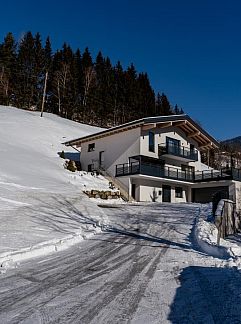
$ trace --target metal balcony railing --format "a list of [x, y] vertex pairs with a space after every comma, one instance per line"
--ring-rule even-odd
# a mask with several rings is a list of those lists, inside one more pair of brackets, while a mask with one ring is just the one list
[[158, 150], [159, 156], [166, 155], [171, 155], [184, 158], [188, 160], [197, 161], [198, 159], [198, 151], [195, 149], [191, 149], [187, 147], [176, 145], [169, 143], [165, 143], [167, 144], [161, 144], [158, 146]]
[[116, 165], [116, 176], [122, 176], [127, 175], [140, 174], [157, 177], [173, 179], [192, 182], [194, 180], [192, 172], [184, 171], [174, 167], [164, 166], [143, 162], [137, 161], [129, 164], [125, 163], [126, 164], [122, 164]]
[[181, 181], [194, 182], [203, 182], [225, 180], [232, 180], [241, 181], [241, 170], [232, 168], [228, 169], [218, 170], [208, 170], [193, 172], [186, 170], [184, 171], [177, 168], [156, 164], [144, 162], [136, 161], [135, 162], [120, 164], [116, 165], [116, 177], [121, 176], [125, 176], [130, 175], [139, 174], [157, 177], [164, 178], [173, 179]]

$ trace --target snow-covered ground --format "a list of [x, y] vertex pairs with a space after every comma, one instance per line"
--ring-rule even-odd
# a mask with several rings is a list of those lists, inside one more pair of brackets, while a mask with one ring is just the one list
[[128, 204], [105, 209], [110, 224], [102, 232], [81, 243], [61, 252], [23, 262], [17, 269], [12, 269], [1, 275], [0, 286], [0, 323], [8, 324], [19, 323], [108, 324], [114, 323], [149, 324], [178, 324], [201, 323], [205, 324], [240, 323], [241, 315], [241, 273], [225, 261], [202, 252], [196, 244], [193, 236], [195, 222], [200, 213], [200, 204], [165, 204], [151, 203], [135, 205]]
[[[241, 323], [241, 302], [240, 293], [241, 281], [239, 257], [227, 259], [209, 255], [220, 249], [216, 244], [216, 228], [205, 220], [210, 212], [210, 206], [197, 204], [161, 204], [155, 203], [123, 204], [107, 206], [107, 202], [88, 198], [82, 191], [92, 189], [108, 189], [109, 183], [101, 176], [96, 177], [84, 172], [71, 173], [63, 168], [64, 160], [57, 155], [63, 150], [71, 152], [60, 143], [69, 139], [96, 132], [97, 128], [83, 125], [48, 114], [40, 118], [39, 113], [25, 111], [7, 107], [0, 107], [0, 264], [4, 267], [15, 268], [8, 271], [1, 269], [0, 292], [0, 323], [126, 323]], [[41, 256], [23, 263], [15, 270], [16, 262], [33, 256]], [[229, 244], [228, 250], [232, 242], [221, 241], [222, 246]], [[91, 238], [77, 245], [85, 237]], [[74, 245], [71, 249], [66, 249], [69, 245]], [[105, 205], [101, 209], [98, 204]]]
[[[17, 261], [27, 257], [62, 249], [99, 230], [95, 226], [96, 222], [103, 223], [107, 222], [105, 214], [102, 209], [98, 208], [97, 204], [109, 203], [96, 199], [90, 199], [81, 192], [84, 190], [97, 189], [108, 190], [110, 185], [102, 176], [95, 177], [85, 172], [77, 172], [73, 173], [64, 169], [64, 160], [60, 158], [58, 153], [63, 150], [68, 154], [78, 154], [75, 150], [65, 147], [62, 142], [99, 131], [99, 128], [77, 123], [54, 115], [45, 113], [42, 119], [38, 113], [9, 107], [0, 106], [0, 233], [0, 263], [10, 259]], [[217, 230], [214, 226], [204, 220], [210, 211], [206, 207], [202, 210], [203, 216], [201, 215], [195, 231], [197, 240], [202, 249], [213, 255], [220, 256], [241, 256], [241, 249], [232, 242], [221, 240], [221, 247], [217, 248], [216, 241]], [[111, 203], [119, 203], [118, 199]]]
[[105, 222], [105, 216], [101, 209], [82, 192], [82, 190], [93, 189], [108, 189], [108, 183], [102, 176], [94, 177], [84, 172], [73, 173], [64, 169], [64, 160], [59, 157], [58, 152], [74, 153], [74, 150], [61, 144], [62, 142], [96, 132], [99, 128], [73, 122], [45, 112], [42, 119], [39, 113], [8, 107], [0, 106], [0, 232], [0, 264], [5, 260], [12, 259], [16, 261], [22, 258], [49, 252], [69, 245], [96, 231], [94, 224], [98, 221]]

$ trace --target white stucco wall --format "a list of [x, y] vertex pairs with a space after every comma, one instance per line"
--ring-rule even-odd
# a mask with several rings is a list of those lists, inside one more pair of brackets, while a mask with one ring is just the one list
[[[182, 132], [179, 128], [175, 127], [169, 127], [167, 128], [157, 128], [148, 130], [144, 130], [141, 132], [140, 145], [140, 149], [141, 155], [146, 155], [150, 156], [154, 158], [158, 158], [158, 145], [162, 144], [165, 145], [166, 143], [166, 137], [174, 138], [180, 141], [181, 147], [189, 148], [191, 143], [194, 147], [194, 148], [198, 150], [198, 161], [190, 162], [180, 161], [176, 159], [166, 158], [168, 157], [163, 156], [163, 159], [166, 160], [166, 165], [174, 166], [179, 168], [183, 164], [187, 164], [195, 167], [195, 171], [199, 171], [204, 169], [208, 169], [208, 167], [204, 168], [204, 166], [201, 162], [201, 156], [198, 147], [198, 143], [192, 138], [187, 138], [184, 132]], [[149, 131], [152, 131], [155, 135], [155, 152], [149, 151]]]
[[[140, 128], [136, 128], [125, 132], [122, 132], [108, 136], [92, 141], [87, 142], [82, 144], [81, 149], [81, 162], [83, 170], [87, 170], [89, 164], [95, 164], [95, 166], [98, 166], [99, 160], [99, 152], [104, 151], [104, 161], [103, 165], [106, 170], [113, 175], [115, 175], [115, 167], [117, 164], [128, 163], [129, 157], [141, 154], [140, 153]], [[91, 152], [88, 152], [88, 145], [95, 142], [95, 150]]]
[[[171, 202], [175, 203], [176, 202], [187, 202], [187, 195], [188, 187], [180, 183], [177, 183], [160, 180], [152, 180], [136, 178], [131, 178], [131, 182], [136, 184], [136, 200], [145, 202], [146, 201], [152, 201], [153, 193], [154, 189], [156, 191], [157, 195], [157, 202], [162, 202], [163, 189], [162, 188], [163, 185], [169, 185], [171, 188]], [[183, 196], [184, 197], [180, 198], [175, 197], [175, 187], [182, 187], [183, 191]]]
[[[157, 202], [162, 202], [163, 191], [162, 186], [160, 187], [156, 187], [140, 185], [139, 188], [140, 193], [139, 200], [140, 201], [152, 201], [153, 193], [154, 189], [156, 191], [157, 195]], [[183, 202], [187, 202], [187, 189], [181, 186], [183, 189], [183, 196], [184, 197], [180, 198], [175, 197], [175, 186], [172, 185], [171, 188], [171, 202], [174, 203]]]

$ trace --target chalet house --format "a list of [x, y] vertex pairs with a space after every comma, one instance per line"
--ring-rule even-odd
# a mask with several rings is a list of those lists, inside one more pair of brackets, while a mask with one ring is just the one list
[[118, 126], [87, 136], [69, 141], [63, 144], [70, 146], [81, 147], [81, 154], [80, 159], [83, 170], [89, 171], [100, 170], [118, 180], [129, 194], [137, 201], [182, 202], [206, 202], [211, 201], [213, 194], [220, 191], [225, 192], [239, 203], [239, 193], [241, 189], [241, 172], [237, 169], [214, 170], [201, 162], [201, 153], [218, 147], [218, 142], [187, 115], [172, 115], [166, 116], [144, 118]]

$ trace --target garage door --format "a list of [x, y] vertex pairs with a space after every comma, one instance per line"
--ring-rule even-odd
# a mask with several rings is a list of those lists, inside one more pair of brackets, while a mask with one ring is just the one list
[[218, 192], [223, 191], [227, 196], [228, 199], [229, 191], [228, 186], [222, 186], [220, 187], [201, 188], [193, 188], [192, 191], [192, 201], [194, 202], [203, 203], [207, 203], [212, 201], [212, 197]]

